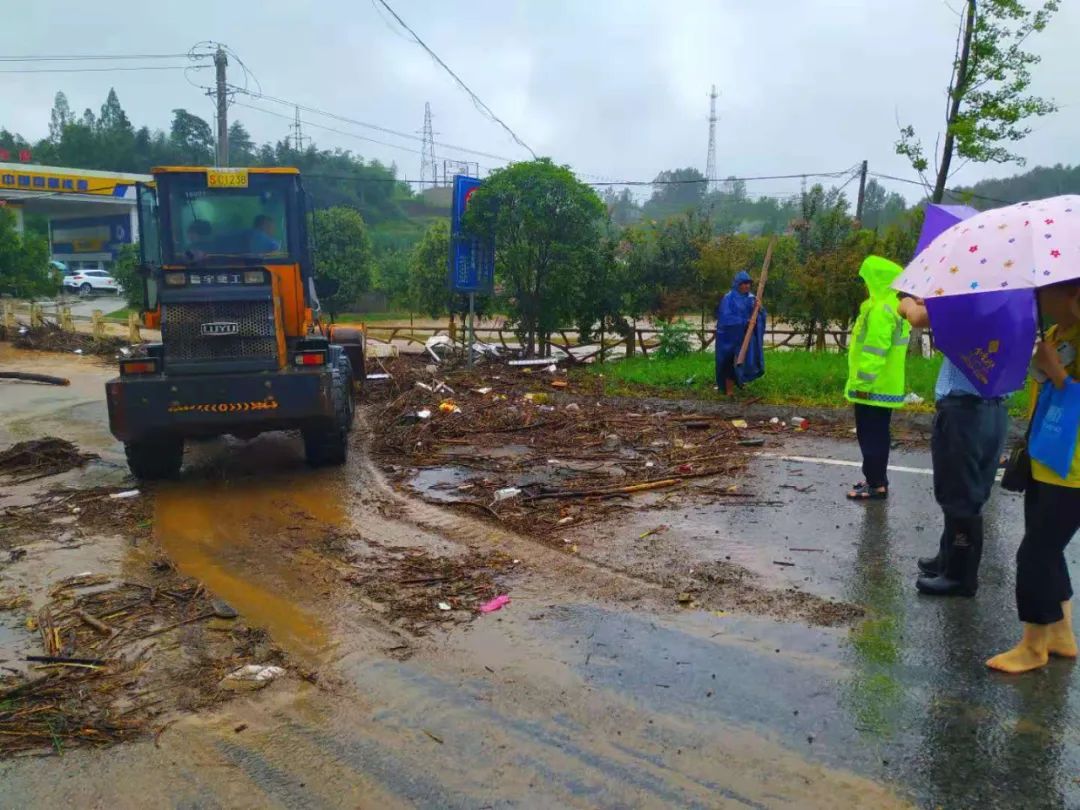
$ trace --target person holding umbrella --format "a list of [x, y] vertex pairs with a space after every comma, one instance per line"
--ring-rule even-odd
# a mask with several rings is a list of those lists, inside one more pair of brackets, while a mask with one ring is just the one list
[[[1007, 409], [1003, 392], [985, 397], [962, 369], [945, 356], [935, 386], [935, 410], [931, 440], [934, 496], [943, 513], [944, 523], [936, 554], [918, 559], [917, 589], [926, 595], [943, 596], [975, 596], [984, 539], [982, 511], [991, 494], [1007, 432]], [[943, 232], [980, 213], [968, 206], [930, 204], [926, 206], [924, 223], [916, 250], [917, 258]], [[930, 328], [929, 311], [921, 298], [909, 298], [900, 303], [900, 313], [916, 328]], [[947, 275], [955, 275], [950, 264]]]
[[[1020, 464], [1007, 471], [1011, 489], [1025, 492], [1025, 534], [1017, 554], [1016, 600], [1024, 631], [1020, 645], [986, 661], [992, 669], [1016, 674], [1043, 666], [1051, 655], [1076, 658], [1077, 647], [1071, 624], [1071, 585], [1063, 551], [1080, 524], [1080, 462], [1077, 457], [1080, 411], [1078, 350], [1080, 346], [1080, 266], [1074, 258], [1080, 253], [1080, 195], [1065, 195], [981, 212], [943, 231], [905, 270], [894, 287], [924, 299], [937, 344], [983, 397], [1000, 396], [1019, 388], [1027, 374], [1035, 349], [1034, 374], [1038, 383], [1026, 454], [1013, 454]], [[1057, 326], [1035, 348], [1039, 308]]]

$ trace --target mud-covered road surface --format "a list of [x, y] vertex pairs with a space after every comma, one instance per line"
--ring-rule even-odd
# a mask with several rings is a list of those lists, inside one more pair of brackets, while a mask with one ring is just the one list
[[[173, 715], [139, 742], [0, 761], [0, 807], [823, 807], [1076, 807], [1080, 802], [1073, 667], [1062, 661], [1031, 677], [1005, 680], [986, 673], [981, 662], [1014, 639], [1010, 562], [1019, 538], [1020, 502], [998, 492], [991, 503], [983, 585], [976, 600], [937, 602], [918, 598], [913, 589], [915, 557], [936, 543], [938, 526], [925, 451], [898, 453], [890, 501], [856, 506], [841, 499], [859, 471], [833, 462], [858, 458], [850, 442], [812, 438], [762, 450], [743, 485], [759, 497], [745, 508], [684, 497], [538, 541], [461, 511], [434, 505], [387, 481], [370, 457], [370, 413], [361, 413], [347, 467], [313, 471], [303, 465], [299, 438], [277, 433], [247, 443], [225, 439], [191, 445], [181, 479], [141, 491], [150, 519], [142, 532], [122, 523], [78, 521], [24, 538], [0, 534], [0, 589], [17, 589], [36, 601], [57, 579], [90, 570], [136, 579], [152, 560], [163, 559], [237, 610], [243, 623], [265, 630], [287, 658], [289, 674], [259, 692]], [[95, 359], [16, 352], [0, 343], [0, 366], [68, 376], [70, 388], [1, 384], [0, 446], [48, 434], [68, 439], [101, 458], [60, 476], [2, 488], [0, 509], [30, 502], [56, 486], [130, 488], [120, 448], [108, 434], [101, 385], [111, 370]], [[17, 611], [0, 613], [0, 665], [10, 665], [36, 643]], [[480, 615], [472, 606], [494, 589], [512, 596], [502, 611]], [[854, 605], [858, 612], [824, 620], [806, 606]], [[388, 584], [411, 595], [395, 601]]]

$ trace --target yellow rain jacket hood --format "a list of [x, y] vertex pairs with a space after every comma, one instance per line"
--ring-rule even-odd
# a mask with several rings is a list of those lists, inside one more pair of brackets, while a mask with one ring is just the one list
[[903, 408], [905, 392], [905, 365], [910, 332], [910, 324], [898, 314], [898, 294], [890, 286], [904, 269], [900, 266], [880, 256], [869, 256], [863, 262], [859, 274], [869, 289], [869, 298], [863, 302], [853, 329], [848, 357], [849, 375], [845, 391], [847, 400], [854, 403], [891, 408]]

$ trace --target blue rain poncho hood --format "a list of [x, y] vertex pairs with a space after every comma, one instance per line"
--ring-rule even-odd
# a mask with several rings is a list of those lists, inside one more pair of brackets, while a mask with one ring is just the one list
[[735, 275], [732, 284], [732, 290], [723, 297], [717, 313], [717, 327], [732, 326], [741, 324], [745, 327], [751, 316], [755, 300], [753, 294], [739, 292], [739, 286], [744, 283], [751, 283], [751, 276], [745, 271], [741, 271]]

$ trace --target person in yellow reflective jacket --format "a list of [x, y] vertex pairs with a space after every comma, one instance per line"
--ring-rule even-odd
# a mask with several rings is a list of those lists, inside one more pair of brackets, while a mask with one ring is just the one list
[[848, 358], [849, 374], [845, 391], [846, 399], [854, 404], [857, 436], [862, 454], [864, 479], [847, 494], [851, 500], [873, 500], [886, 498], [888, 493], [887, 469], [891, 442], [890, 424], [893, 410], [903, 407], [905, 399], [905, 364], [911, 324], [898, 314], [899, 296], [890, 286], [903, 270], [901, 266], [879, 256], [869, 256], [862, 264], [859, 274], [866, 284], [870, 295], [862, 304], [853, 329]]

